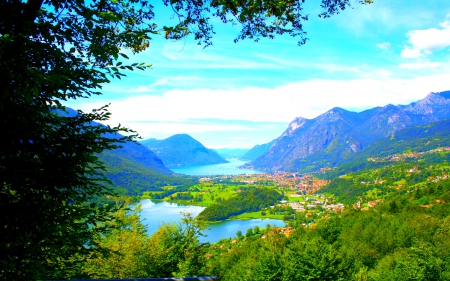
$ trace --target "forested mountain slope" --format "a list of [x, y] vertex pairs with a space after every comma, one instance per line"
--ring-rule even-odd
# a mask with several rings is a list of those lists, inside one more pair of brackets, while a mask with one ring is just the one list
[[[344, 174], [361, 170], [384, 166], [393, 163], [388, 158], [400, 154], [413, 152], [413, 154], [425, 152], [438, 148], [450, 146], [450, 120], [447, 119], [442, 121], [430, 123], [425, 125], [409, 127], [399, 131], [390, 137], [379, 139], [366, 147], [353, 157], [337, 162], [338, 166], [334, 167], [332, 171], [328, 171], [323, 177], [330, 179], [337, 177]], [[375, 161], [368, 161], [368, 159], [378, 159]]]

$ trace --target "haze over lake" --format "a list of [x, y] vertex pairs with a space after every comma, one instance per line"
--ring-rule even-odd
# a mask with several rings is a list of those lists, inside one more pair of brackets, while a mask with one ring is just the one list
[[190, 175], [200, 176], [215, 175], [226, 175], [249, 174], [253, 174], [264, 173], [264, 171], [255, 170], [247, 169], [240, 169], [237, 167], [244, 165], [248, 161], [241, 160], [234, 158], [228, 159], [229, 163], [207, 165], [191, 166], [175, 168], [170, 168], [173, 172], [181, 174]]

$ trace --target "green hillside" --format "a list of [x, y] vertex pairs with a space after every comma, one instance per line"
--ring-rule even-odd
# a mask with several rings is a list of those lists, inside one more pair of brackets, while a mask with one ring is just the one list
[[391, 155], [413, 152], [423, 152], [432, 150], [441, 147], [450, 146], [450, 120], [446, 120], [432, 123], [426, 125], [410, 127], [402, 130], [387, 138], [380, 139], [359, 152], [359, 153], [350, 158], [336, 160], [335, 169], [322, 177], [327, 179], [331, 179], [343, 174], [355, 171], [374, 168], [388, 165], [392, 162], [386, 161], [366, 161], [370, 158], [382, 158]]
[[122, 194], [135, 196], [143, 193], [141, 192], [148, 191], [163, 190], [163, 186], [176, 186], [180, 188], [187, 187], [197, 182], [193, 178], [182, 176], [162, 173], [148, 168], [136, 161], [134, 161], [128, 157], [119, 155], [116, 153], [109, 151], [101, 153], [100, 158], [106, 165], [106, 176], [111, 181], [114, 188]]

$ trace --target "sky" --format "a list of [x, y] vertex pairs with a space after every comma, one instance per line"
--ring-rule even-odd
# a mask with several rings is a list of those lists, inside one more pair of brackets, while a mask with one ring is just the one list
[[[162, 35], [153, 37], [149, 50], [131, 57], [131, 62], [145, 62], [153, 65], [145, 71], [126, 72], [127, 77], [113, 81], [102, 88], [102, 96], [68, 102], [66, 105], [86, 112], [110, 103], [111, 118], [107, 123], [111, 125], [121, 124], [137, 131], [143, 139], [153, 138], [162, 139], [181, 133], [189, 134], [208, 148], [250, 148], [257, 144], [267, 143], [281, 135], [295, 117], [312, 119], [336, 106], [355, 112], [389, 104], [406, 104], [424, 98], [428, 93], [450, 90], [450, 1], [420, 0], [375, 0], [371, 5], [360, 5], [354, 0], [350, 0], [353, 7], [327, 19], [321, 19], [317, 16], [321, 11], [318, 1], [307, 1], [304, 9], [309, 15], [309, 20], [303, 24], [309, 39], [304, 46], [297, 46], [298, 39], [287, 36], [277, 36], [274, 40], [264, 39], [256, 43], [251, 40], [233, 42], [239, 31], [239, 26], [225, 25], [215, 20], [216, 34], [213, 39], [213, 45], [205, 49], [190, 38], [177, 41], [165, 40]], [[171, 13], [156, 4], [155, 23], [161, 26], [170, 22]]]

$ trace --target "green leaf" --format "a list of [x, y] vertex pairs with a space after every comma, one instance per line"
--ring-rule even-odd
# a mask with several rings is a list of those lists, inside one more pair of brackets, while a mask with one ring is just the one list
[[122, 53], [118, 53], [124, 58], [129, 59], [129, 58], [126, 54]]

